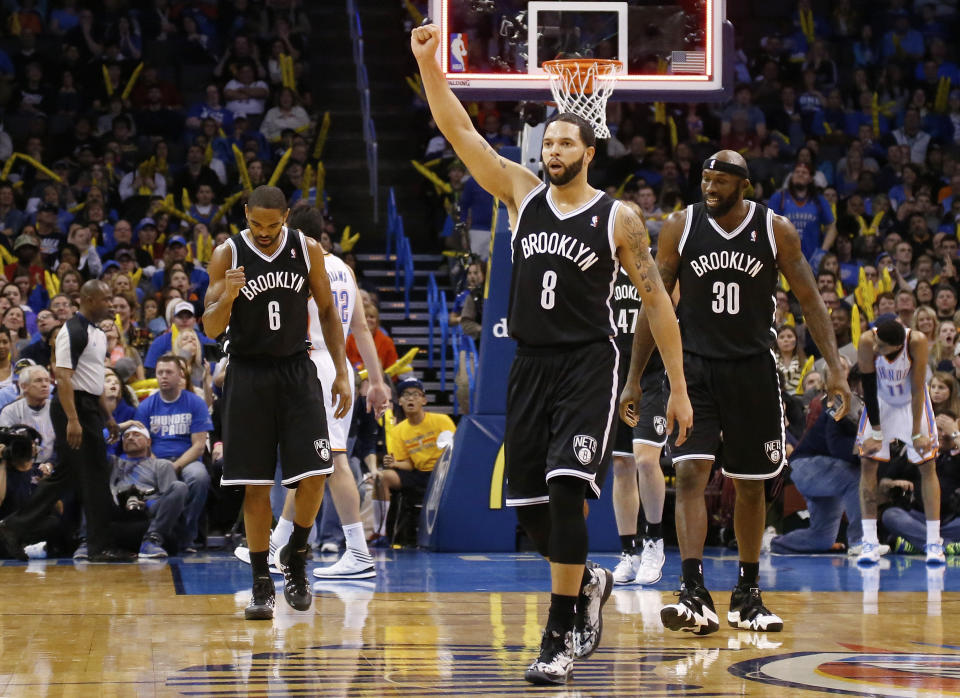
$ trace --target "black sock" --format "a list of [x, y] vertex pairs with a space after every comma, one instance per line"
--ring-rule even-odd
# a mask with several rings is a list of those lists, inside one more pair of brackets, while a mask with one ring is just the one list
[[549, 611], [547, 626], [547, 630], [553, 630], [558, 631], [561, 635], [574, 628], [577, 596], [567, 596], [555, 594], [551, 594], [551, 603]]
[[619, 535], [622, 551], [631, 555], [635, 554], [636, 548], [635, 535]]
[[662, 522], [652, 523], [648, 522], [645, 524], [644, 539], [657, 540], [662, 538]]
[[704, 586], [704, 582], [701, 559], [691, 558], [682, 560], [682, 578], [687, 587]]
[[738, 587], [742, 589], [748, 589], [757, 586], [757, 582], [759, 570], [759, 562], [748, 562], [740, 561], [739, 566]]
[[586, 585], [589, 584], [592, 579], [592, 577], [589, 566], [585, 564], [581, 581], [580, 594], [581, 598], [583, 595], [583, 590]]
[[300, 551], [306, 549], [309, 535], [311, 527], [302, 527], [294, 523], [293, 531], [290, 538], [291, 551]]
[[250, 561], [254, 579], [264, 576], [270, 576], [268, 561], [269, 550], [264, 550], [266, 551], [258, 552], [250, 551]]

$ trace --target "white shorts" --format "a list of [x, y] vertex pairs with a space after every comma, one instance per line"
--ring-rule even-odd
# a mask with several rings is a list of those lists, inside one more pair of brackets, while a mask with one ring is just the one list
[[921, 426], [921, 432], [931, 436], [931, 448], [925, 453], [918, 453], [913, 447], [913, 420], [911, 404], [899, 406], [890, 406], [881, 399], [879, 403], [880, 411], [880, 429], [883, 435], [884, 442], [879, 450], [871, 455], [864, 454], [861, 445], [866, 438], [866, 433], [869, 428], [866, 409], [862, 410], [857, 441], [860, 455], [874, 460], [886, 462], [890, 460], [890, 443], [896, 439], [904, 443], [909, 461], [914, 464], [919, 464], [936, 458], [938, 451], [938, 435], [931, 402], [928, 394], [926, 394]]
[[[336, 371], [332, 357], [327, 350], [311, 350], [310, 357], [317, 369], [317, 374], [322, 386], [327, 418], [328, 435], [334, 455], [346, 452], [348, 436], [352, 419], [352, 407], [344, 418], [338, 419], [334, 416], [335, 408], [331, 403], [332, 384], [336, 376]], [[352, 404], [355, 399], [354, 375], [352, 366], [347, 362]]]

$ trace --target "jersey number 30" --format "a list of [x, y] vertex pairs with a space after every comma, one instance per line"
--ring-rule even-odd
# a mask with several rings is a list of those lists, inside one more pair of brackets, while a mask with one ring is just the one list
[[732, 315], [738, 314], [740, 309], [740, 288], [737, 282], [726, 283], [718, 281], [713, 284], [712, 291], [714, 295], [713, 301], [711, 306], [714, 313], [721, 314], [725, 312]]

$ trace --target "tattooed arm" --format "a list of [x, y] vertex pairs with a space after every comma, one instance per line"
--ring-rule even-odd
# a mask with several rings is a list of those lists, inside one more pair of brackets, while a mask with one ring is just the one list
[[518, 207], [525, 195], [540, 183], [539, 179], [525, 167], [501, 157], [476, 130], [467, 112], [451, 90], [441, 70], [436, 55], [441, 33], [437, 25], [432, 24], [414, 29], [411, 36], [411, 47], [418, 64], [429, 107], [439, 129], [480, 186], [506, 204], [513, 222]]
[[845, 372], [840, 364], [835, 335], [830, 317], [819, 292], [809, 264], [802, 254], [799, 236], [792, 223], [784, 217], [775, 214], [773, 218], [773, 227], [777, 250], [776, 255], [777, 265], [785, 277], [802, 308], [805, 324], [825, 360], [828, 368], [827, 391], [829, 395], [840, 398], [842, 403], [834, 416], [837, 421], [849, 411], [851, 395]]
[[[637, 319], [630, 370], [627, 385], [636, 387], [636, 397], [630, 401], [635, 403], [639, 396], [639, 378], [654, 347], [654, 342], [659, 347], [670, 382], [671, 390], [667, 411], [668, 433], [672, 432], [674, 417], [679, 422], [680, 434], [677, 443], [682, 444], [687, 430], [692, 423], [692, 411], [686, 392], [679, 327], [670, 295], [675, 284], [677, 263], [665, 266], [661, 262], [665, 233], [669, 237], [673, 218], [681, 214], [672, 214], [660, 233], [661, 252], [656, 265], [649, 250], [647, 233], [643, 221], [625, 206], [620, 206], [617, 216], [615, 238], [619, 261], [638, 290], [643, 305]], [[624, 421], [636, 423], [636, 404], [627, 409], [621, 398], [621, 413], [628, 411]], [[666, 273], [663, 278], [658, 267]], [[682, 234], [683, 225], [682, 221], [679, 228]]]

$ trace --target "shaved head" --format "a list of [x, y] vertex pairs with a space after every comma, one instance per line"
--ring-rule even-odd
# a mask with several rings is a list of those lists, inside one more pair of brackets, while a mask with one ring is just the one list
[[101, 294], [105, 295], [110, 293], [110, 287], [104, 282], [97, 279], [92, 279], [83, 284], [80, 290], [80, 297], [81, 301], [95, 298]]

